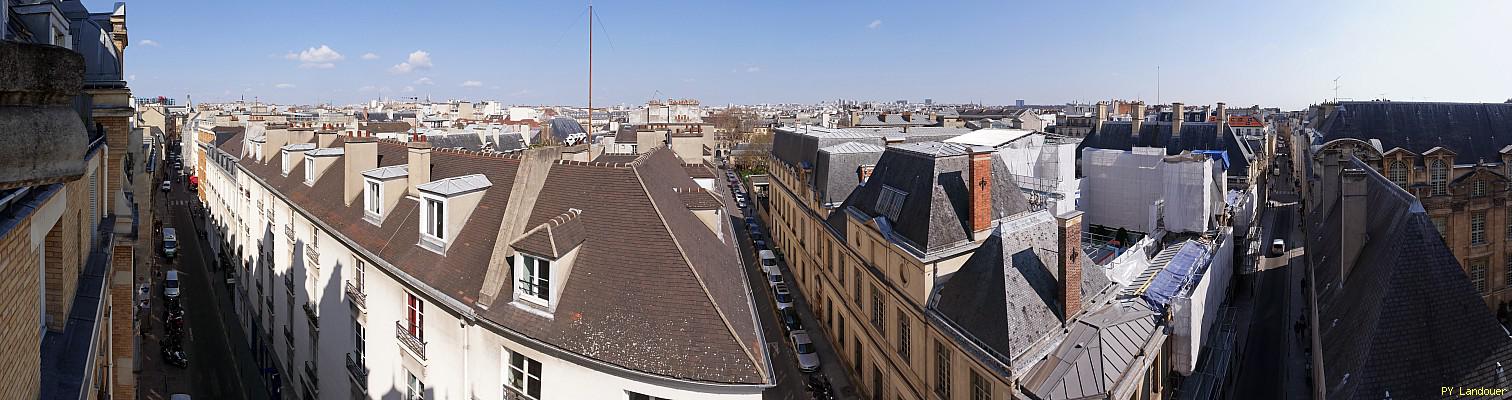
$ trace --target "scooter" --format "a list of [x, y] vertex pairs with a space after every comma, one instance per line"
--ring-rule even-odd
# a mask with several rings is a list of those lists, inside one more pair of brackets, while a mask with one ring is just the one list
[[164, 359], [168, 364], [180, 367], [181, 368], [187, 368], [188, 364], [187, 354], [181, 350], [177, 350], [173, 351], [165, 351]]

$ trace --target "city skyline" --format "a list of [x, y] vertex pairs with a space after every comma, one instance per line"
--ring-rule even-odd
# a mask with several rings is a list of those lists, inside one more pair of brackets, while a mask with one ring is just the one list
[[[1337, 77], [1339, 98], [1363, 100], [1502, 102], [1512, 84], [1512, 55], [1488, 51], [1467, 38], [1512, 36], [1512, 27], [1495, 22], [1512, 16], [1512, 4], [1481, 1], [1451, 4], [1281, 4], [1235, 12], [1220, 4], [1105, 4], [1098, 7], [1045, 5], [1035, 7], [969, 2], [928, 10], [898, 5], [806, 4], [797, 9], [778, 5], [665, 3], [654, 5], [596, 4], [594, 104], [636, 104], [652, 98], [698, 98], [706, 104], [815, 103], [838, 98], [881, 101], [933, 99], [936, 103], [1048, 104], [1116, 98], [1168, 103], [1258, 105], [1295, 109], [1333, 97]], [[348, 104], [379, 98], [488, 99], [520, 104], [586, 104], [586, 9], [581, 5], [543, 2], [507, 5], [471, 2], [440, 7], [412, 4], [359, 8], [321, 3], [300, 5], [301, 13], [277, 5], [130, 3], [136, 24], [125, 75], [140, 95], [219, 101], [256, 98], [267, 102]], [[668, 57], [678, 49], [701, 49], [697, 58]], [[977, 76], [981, 79], [938, 79], [949, 76]], [[109, 7], [108, 2], [90, 1], [93, 8]]]

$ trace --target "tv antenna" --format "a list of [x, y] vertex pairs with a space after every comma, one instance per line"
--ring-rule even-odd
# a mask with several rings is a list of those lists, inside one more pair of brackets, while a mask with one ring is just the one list
[[1339, 80], [1343, 77], [1340, 75], [1333, 80], [1334, 102], [1338, 103], [1338, 92], [1340, 87]]

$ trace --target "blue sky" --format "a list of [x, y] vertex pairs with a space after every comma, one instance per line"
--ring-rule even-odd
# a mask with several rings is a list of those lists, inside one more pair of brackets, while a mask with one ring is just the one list
[[[653, 97], [698, 98], [706, 104], [901, 99], [1004, 104], [1020, 98], [1039, 105], [1116, 97], [1157, 102], [1156, 68], [1160, 69], [1159, 101], [1301, 107], [1333, 96], [1333, 79], [1340, 76], [1340, 98], [1447, 101], [1503, 101], [1512, 96], [1512, 54], [1504, 46], [1512, 31], [1512, 1], [1458, 1], [1286, 2], [1205, 1], [1201, 2], [807, 1], [598, 1], [595, 37], [595, 104], [639, 103]], [[128, 2], [127, 74], [135, 94], [217, 101], [248, 97], [283, 103], [351, 103], [384, 96], [499, 100], [519, 104], [584, 104], [586, 97], [586, 3], [563, 1], [140, 1]], [[91, 10], [108, 11], [111, 1], [88, 0]]]

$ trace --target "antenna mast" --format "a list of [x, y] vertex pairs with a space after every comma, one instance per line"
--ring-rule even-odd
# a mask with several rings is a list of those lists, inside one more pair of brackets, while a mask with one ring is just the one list
[[1339, 81], [1342, 75], [1336, 77], [1333, 81], [1334, 85], [1334, 102], [1337, 103], [1338, 101]]
[[588, 107], [587, 130], [591, 134], [593, 130], [592, 125], [593, 121], [592, 92], [592, 83], [593, 75], [592, 71], [593, 65], [593, 48], [592, 44], [593, 38], [593, 30], [592, 26], [593, 18], [593, 5], [590, 3], [588, 7], [588, 59]]

